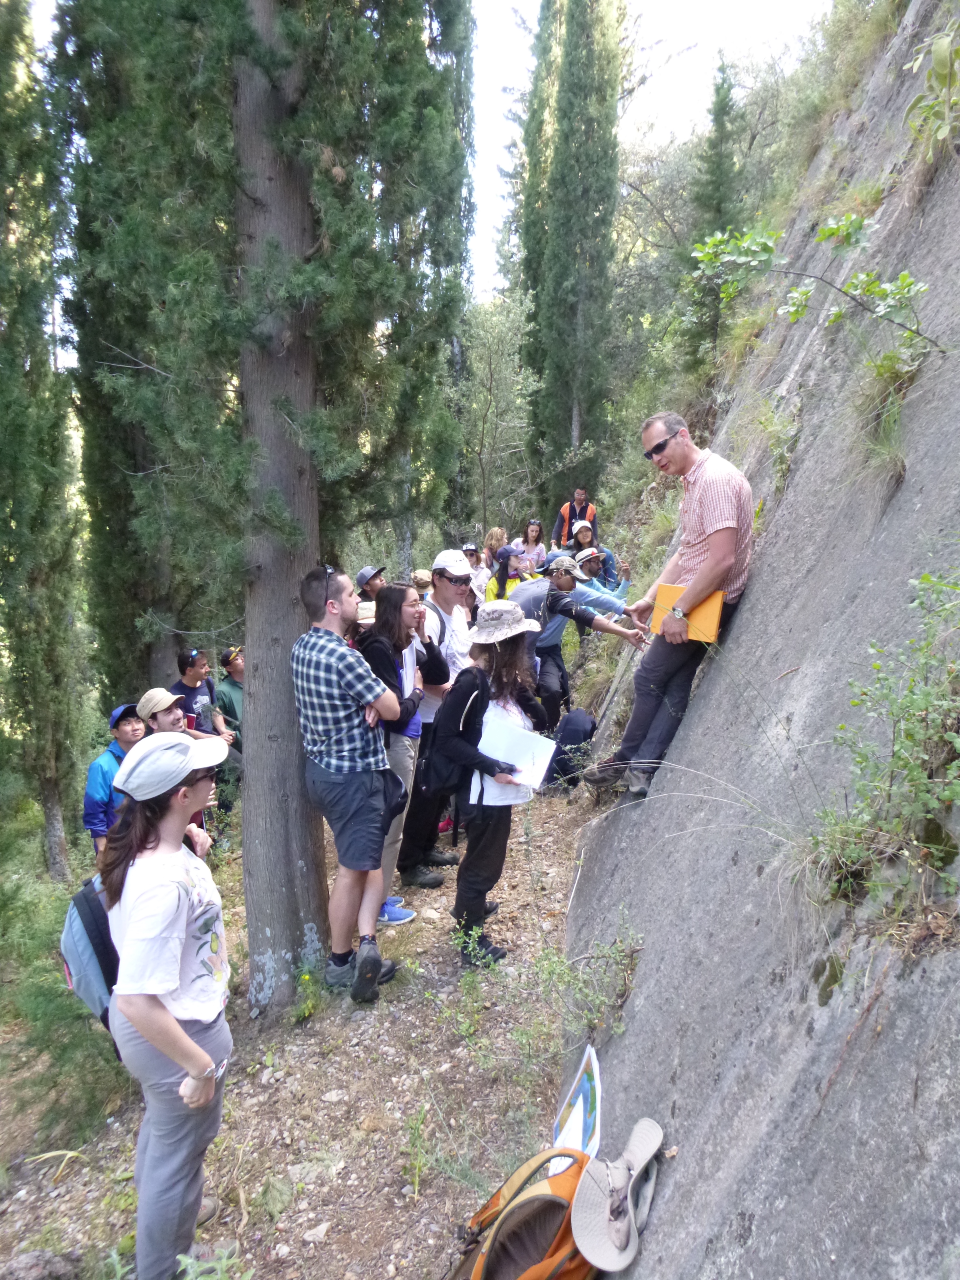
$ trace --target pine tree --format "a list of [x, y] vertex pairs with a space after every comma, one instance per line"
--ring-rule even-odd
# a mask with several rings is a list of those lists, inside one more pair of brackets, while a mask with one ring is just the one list
[[0, 10], [0, 458], [0, 623], [7, 660], [1, 687], [4, 717], [22, 743], [23, 764], [44, 812], [47, 867], [53, 879], [69, 879], [63, 805], [74, 768], [74, 738], [79, 700], [77, 623], [78, 605], [78, 515], [69, 495], [74, 478], [68, 427], [69, 388], [55, 366], [55, 340], [52, 325], [56, 286], [54, 257], [59, 234], [58, 157], [45, 107], [43, 89], [33, 70], [34, 57], [27, 0], [8, 0]]
[[562, 502], [575, 482], [591, 486], [602, 468], [601, 446], [607, 429], [608, 359], [607, 353], [612, 295], [610, 268], [613, 253], [612, 228], [617, 196], [618, 150], [616, 131], [620, 65], [619, 12], [612, 0], [567, 0], [556, 98], [554, 136], [546, 188], [546, 241], [539, 297], [539, 328], [544, 357], [543, 379], [535, 410], [545, 498]]

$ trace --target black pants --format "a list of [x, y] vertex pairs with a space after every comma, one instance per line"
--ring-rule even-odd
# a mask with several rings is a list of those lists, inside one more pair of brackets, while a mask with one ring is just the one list
[[569, 710], [570, 705], [568, 675], [563, 659], [561, 645], [554, 645], [536, 650], [536, 656], [540, 661], [540, 667], [537, 688], [537, 694], [548, 715], [548, 729], [552, 732], [557, 726], [561, 717], [561, 710], [564, 706]]
[[459, 866], [457, 878], [457, 890], [453, 913], [462, 932], [467, 935], [475, 928], [483, 929], [486, 894], [498, 883], [503, 871], [511, 826], [512, 806], [488, 806], [483, 807], [480, 817], [469, 818], [466, 823], [467, 841], [466, 852]]
[[425, 794], [418, 785], [419, 768], [431, 746], [434, 727], [432, 722], [423, 724], [417, 773], [411, 791], [411, 798], [404, 822], [397, 862], [397, 872], [407, 872], [421, 864], [423, 855], [435, 847], [437, 841], [439, 823], [448, 803], [447, 797]]
[[[645, 653], [634, 675], [635, 697], [634, 706], [619, 749], [615, 758], [621, 761], [636, 761], [654, 772], [663, 758], [679, 727], [688, 705], [693, 679], [710, 646], [697, 640], [672, 645], [660, 635], [656, 635]], [[738, 602], [723, 605], [720, 621], [721, 632], [735, 612]]]

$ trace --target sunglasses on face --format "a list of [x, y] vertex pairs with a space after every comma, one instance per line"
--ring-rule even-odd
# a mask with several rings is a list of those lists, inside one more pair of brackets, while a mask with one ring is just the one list
[[216, 776], [216, 769], [211, 768], [198, 774], [196, 781], [198, 783], [204, 781], [213, 780]]
[[678, 430], [671, 433], [648, 450], [644, 451], [643, 455], [645, 459], [649, 461], [663, 453], [671, 439], [678, 435]]
[[445, 573], [439, 576], [441, 576], [452, 585], [458, 587], [469, 586], [471, 581], [469, 576], [454, 577]]

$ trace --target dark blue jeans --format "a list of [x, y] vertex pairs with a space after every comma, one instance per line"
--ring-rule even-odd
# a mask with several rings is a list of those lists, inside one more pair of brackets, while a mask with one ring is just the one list
[[[620, 761], [635, 761], [655, 772], [678, 729], [686, 711], [694, 677], [710, 646], [698, 640], [673, 645], [657, 634], [646, 651], [634, 676], [635, 698], [634, 706], [620, 746], [614, 757]], [[737, 608], [739, 601], [723, 605], [720, 621], [720, 635]]]

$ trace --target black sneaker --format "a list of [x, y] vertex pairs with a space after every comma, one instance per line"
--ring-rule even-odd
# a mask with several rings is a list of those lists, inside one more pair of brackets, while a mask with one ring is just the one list
[[435, 847], [421, 855], [421, 865], [432, 867], [442, 867], [455, 866], [459, 865], [459, 856], [454, 852], [443, 852]]
[[[497, 901], [486, 899], [484, 907], [484, 918], [488, 918], [498, 911], [500, 905]], [[455, 917], [455, 908], [450, 908], [450, 914]]]
[[388, 959], [383, 959], [380, 972], [377, 978], [377, 985], [380, 986], [390, 982], [396, 976], [397, 970], [397, 966], [395, 961]]
[[493, 944], [485, 934], [481, 933], [461, 948], [461, 955], [464, 965], [470, 967], [481, 966], [490, 966], [505, 959], [508, 953], [506, 949]]
[[418, 865], [409, 871], [400, 872], [400, 883], [405, 887], [415, 887], [427, 889], [441, 888], [444, 884], [443, 876], [439, 872], [430, 870], [428, 866]]
[[351, 998], [357, 1003], [368, 1002], [377, 998], [378, 993], [377, 989], [378, 979], [384, 965], [376, 941], [362, 941], [356, 954], [354, 979], [350, 988]]

